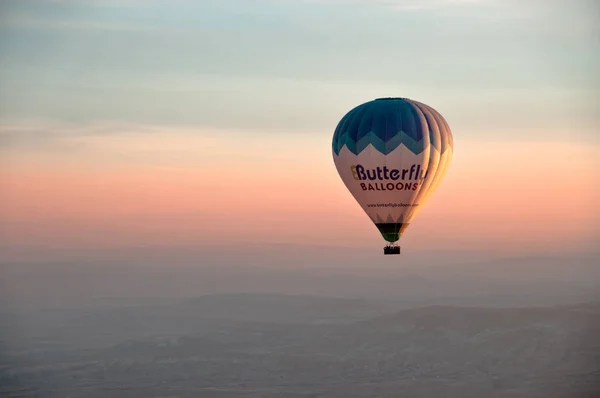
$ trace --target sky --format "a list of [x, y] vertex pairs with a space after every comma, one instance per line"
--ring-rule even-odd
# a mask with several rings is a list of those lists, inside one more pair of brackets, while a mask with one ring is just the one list
[[379, 254], [384, 241], [339, 179], [331, 155], [331, 140], [336, 124], [349, 109], [371, 99], [388, 96], [408, 97], [431, 105], [447, 119], [454, 136], [454, 159], [444, 181], [401, 239], [404, 251], [421, 252], [450, 250], [485, 251], [507, 254], [597, 252], [600, 193], [599, 142], [600, 7], [593, 0], [222, 0], [218, 1], [154, 0], [9, 0], [0, 2], [0, 240], [5, 258], [35, 249], [108, 251], [126, 247], [180, 247], [210, 248], [231, 244], [261, 247], [277, 244], [363, 248]]

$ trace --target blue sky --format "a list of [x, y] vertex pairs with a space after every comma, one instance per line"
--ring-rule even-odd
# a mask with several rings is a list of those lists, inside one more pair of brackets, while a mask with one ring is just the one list
[[108, 121], [146, 125], [210, 127], [278, 131], [288, 130], [330, 132], [349, 108], [378, 96], [407, 96], [433, 105], [449, 119], [454, 130], [472, 139], [593, 140], [597, 131], [599, 111], [597, 70], [599, 66], [599, 9], [593, 1], [441, 0], [374, 1], [312, 0], [251, 1], [245, 0], [193, 1], [73, 0], [57, 1], [3, 1], [0, 23], [0, 85], [0, 121], [5, 124], [40, 122], [84, 124]]

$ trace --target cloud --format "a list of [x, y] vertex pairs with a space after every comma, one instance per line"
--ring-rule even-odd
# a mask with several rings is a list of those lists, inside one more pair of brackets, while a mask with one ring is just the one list
[[1, 24], [6, 27], [14, 27], [30, 29], [45, 29], [92, 30], [119, 32], [142, 32], [161, 31], [165, 29], [151, 26], [147, 26], [133, 25], [129, 23], [105, 22], [82, 19], [52, 19], [41, 17], [27, 16], [15, 17], [1, 20]]
[[217, 138], [230, 142], [237, 142], [230, 137], [234, 132], [214, 131], [206, 128], [162, 127], [111, 122], [99, 122], [81, 125], [65, 123], [29, 123], [0, 125], [0, 162], [8, 173], [15, 168], [28, 166], [38, 170], [57, 167], [72, 167], [79, 169], [88, 167], [115, 168], [143, 164], [153, 168], [185, 167], [191, 164], [199, 165], [208, 160], [215, 162], [220, 148]]
[[[215, 147], [218, 142], [228, 142], [228, 145], [261, 146], [257, 141], [257, 137], [265, 137], [263, 130], [241, 129], [230, 128], [226, 129], [203, 126], [165, 126], [108, 121], [90, 123], [30, 122], [0, 124], [0, 151], [39, 150], [43, 151], [52, 150], [68, 150], [77, 149], [86, 150], [92, 148], [97, 150], [126, 151], [148, 150], [159, 151], [189, 151], [193, 146], [197, 152], [200, 147], [205, 151]], [[301, 134], [286, 136], [286, 142], [293, 141], [299, 141], [292, 147], [299, 147], [313, 135], [310, 130], [303, 130]]]
[[389, 7], [400, 10], [413, 10], [438, 8], [454, 6], [477, 5], [484, 5], [492, 2], [492, 0], [304, 0], [305, 2], [314, 3], [350, 4], [361, 5], [372, 5]]
[[164, 4], [166, 5], [185, 4], [193, 3], [191, 0], [15, 0], [10, 0], [6, 3], [22, 3], [68, 5], [85, 5], [107, 7], [130, 7], [134, 6], [139, 7], [145, 7]]
[[158, 132], [164, 132], [164, 128], [116, 122], [109, 122], [82, 124], [58, 123], [43, 123], [25, 122], [23, 123], [10, 123], [0, 124], [0, 150], [33, 149], [31, 148], [46, 149], [52, 148], [59, 149], [68, 149], [77, 146], [83, 141], [97, 137], [114, 136], [134, 131], [139, 134], [150, 134]]
[[[499, 0], [276, 0], [256, 0], [252, 1], [246, 0], [232, 0], [226, 1], [220, 0], [221, 2], [245, 7], [253, 4], [257, 6], [262, 5], [267, 5], [278, 6], [282, 4], [297, 4], [301, 5], [306, 3], [319, 4], [361, 5], [372, 6], [382, 6], [402, 10], [439, 8], [453, 6], [476, 5], [481, 5]], [[103, 7], [118, 7], [122, 8], [137, 7], [169, 6], [186, 5], [201, 6], [205, 5], [214, 6], [214, 0], [202, 0], [198, 1], [184, 0], [24, 0], [31, 3], [41, 3], [63, 5], [81, 5]]]

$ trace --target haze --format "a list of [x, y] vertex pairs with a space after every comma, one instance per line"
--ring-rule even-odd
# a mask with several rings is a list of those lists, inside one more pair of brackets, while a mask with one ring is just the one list
[[[348, 0], [98, 1], [5, 0], [0, 7], [0, 395], [63, 397], [523, 397], [590, 397], [600, 394], [600, 262], [597, 248], [600, 194], [598, 77], [600, 10], [595, 1], [437, 0], [352, 1]], [[337, 122], [353, 106], [385, 95], [408, 97], [429, 104], [445, 116], [453, 131], [455, 156], [445, 180], [402, 238], [402, 256], [382, 256], [382, 237], [339, 180], [331, 156], [331, 138]]]

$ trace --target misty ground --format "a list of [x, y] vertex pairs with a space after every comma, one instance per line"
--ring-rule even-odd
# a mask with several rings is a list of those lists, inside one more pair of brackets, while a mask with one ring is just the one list
[[[476, 261], [447, 269], [432, 267], [410, 268], [374, 267], [367, 273], [351, 268], [271, 268], [160, 266], [154, 264], [104, 267], [63, 263], [4, 263], [2, 270], [2, 301], [0, 321], [0, 396], [17, 397], [346, 397], [600, 397], [600, 298], [598, 294], [597, 256], [572, 259], [517, 258], [494, 261]], [[544, 274], [538, 269], [545, 262]]]

